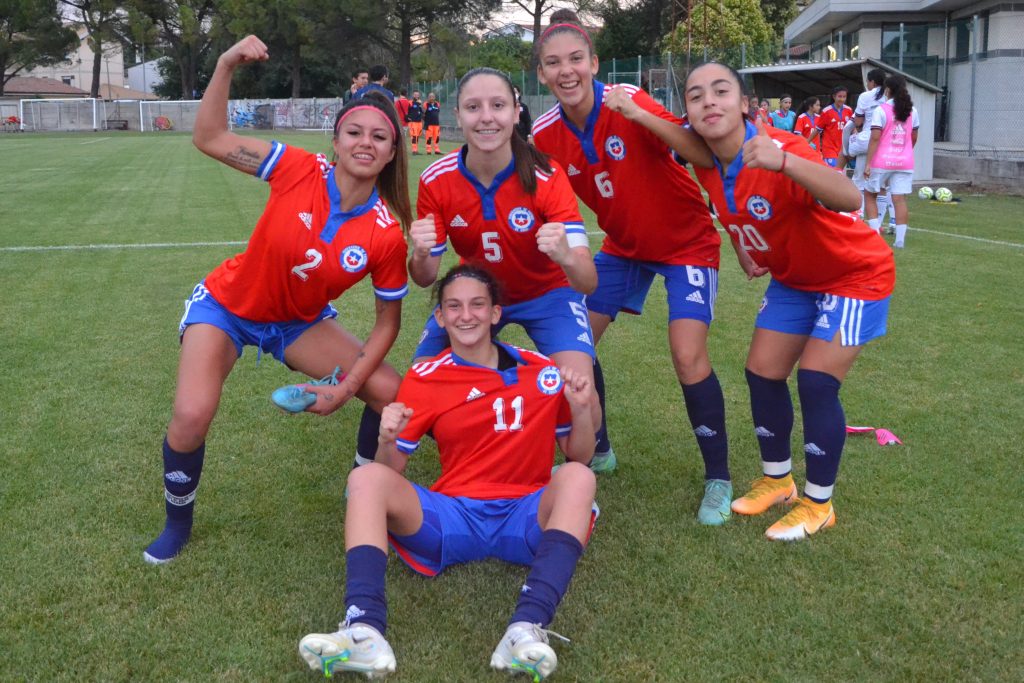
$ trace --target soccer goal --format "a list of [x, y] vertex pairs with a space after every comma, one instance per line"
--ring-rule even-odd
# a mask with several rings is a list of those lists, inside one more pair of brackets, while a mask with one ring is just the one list
[[194, 128], [196, 117], [200, 102], [199, 100], [165, 101], [149, 101], [139, 100], [139, 115], [142, 131], [147, 132], [158, 131], [182, 131], [191, 132]]
[[54, 98], [52, 99], [22, 99], [19, 104], [21, 129], [35, 131], [99, 131], [103, 118], [101, 109], [103, 102], [94, 98]]

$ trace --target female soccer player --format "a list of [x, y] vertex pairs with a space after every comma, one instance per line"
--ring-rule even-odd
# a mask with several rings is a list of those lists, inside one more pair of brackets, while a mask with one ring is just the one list
[[838, 85], [832, 89], [833, 102], [823, 110], [816, 120], [815, 131], [821, 142], [820, 149], [826, 164], [834, 168], [839, 168], [838, 164], [839, 158], [842, 154], [842, 139], [843, 129], [848, 121], [853, 118], [853, 110], [845, 104], [848, 96], [848, 90], [846, 86]]
[[[697, 517], [703, 524], [722, 524], [730, 517], [731, 490], [723, 393], [708, 356], [707, 339], [717, 288], [720, 240], [696, 183], [661, 140], [603, 105], [608, 86], [594, 79], [599, 67], [589, 36], [572, 11], [558, 10], [551, 16], [551, 24], [536, 41], [539, 77], [560, 103], [537, 119], [533, 131], [535, 144], [563, 165], [578, 196], [595, 212], [606, 237], [595, 262], [599, 278], [597, 290], [586, 298], [596, 343], [620, 311], [639, 314], [656, 273], [664, 277], [669, 306], [669, 345], [691, 425], [704, 460], [706, 490]], [[639, 88], [624, 86], [637, 105], [676, 124], [679, 120]], [[612, 468], [616, 459], [606, 438], [602, 438], [595, 461], [606, 470]], [[603, 377], [597, 364], [594, 373], [599, 396], [603, 395]]]
[[[395, 656], [384, 636], [388, 617], [384, 583], [388, 541], [402, 560], [421, 575], [433, 577], [451, 565], [494, 557], [531, 568], [511, 619], [490, 660], [492, 668], [528, 672], [537, 681], [550, 675], [558, 663], [546, 631], [567, 588], [593, 525], [596, 479], [584, 464], [593, 456], [595, 425], [591, 416], [597, 403], [590, 381], [566, 368], [559, 370], [544, 356], [492, 341], [493, 327], [501, 317], [496, 281], [489, 272], [462, 264], [450, 270], [438, 284], [437, 323], [449, 332], [451, 347], [430, 360], [412, 365], [402, 382], [397, 401], [384, 409], [377, 462], [354, 470], [349, 474], [345, 537], [347, 575], [344, 620], [336, 633], [305, 635], [298, 651], [311, 668], [328, 674], [341, 670], [380, 675], [395, 670]], [[430, 490], [409, 482], [399, 473], [428, 430], [434, 435], [440, 455], [441, 474]], [[554, 451], [553, 435], [569, 462], [551, 475]]]
[[783, 94], [780, 99], [780, 108], [774, 112], [770, 114], [770, 122], [777, 129], [791, 132], [793, 131], [796, 118], [796, 114], [792, 109], [792, 97], [788, 94]]
[[[816, 134], [816, 126], [817, 118], [821, 108], [819, 98], [812, 96], [805, 99], [798, 110], [793, 132], [810, 141], [812, 136]], [[814, 142], [811, 142], [811, 147], [815, 148]]]
[[903, 248], [908, 227], [908, 210], [905, 196], [911, 193], [914, 167], [914, 147], [918, 139], [919, 120], [917, 110], [913, 105], [904, 77], [892, 74], [885, 81], [885, 102], [875, 108], [870, 122], [871, 136], [866, 157], [869, 161], [864, 170], [865, 194], [865, 215], [869, 225], [878, 232], [881, 220], [875, 199], [881, 188], [888, 187], [896, 219], [894, 248]]
[[[559, 365], [593, 381], [593, 348], [584, 295], [593, 292], [598, 280], [576, 198], [563, 170], [513, 132], [519, 115], [512, 84], [503, 73], [487, 68], [475, 68], [463, 76], [456, 91], [457, 117], [467, 144], [428, 167], [420, 178], [417, 211], [420, 218], [409, 228], [413, 249], [408, 268], [414, 282], [424, 287], [434, 284], [448, 240], [463, 260], [480, 264], [497, 278], [506, 296], [503, 316], [495, 331], [512, 322], [522, 325], [539, 349]], [[414, 356], [417, 360], [436, 355], [448, 345], [446, 331], [431, 316]]]
[[[684, 94], [691, 131], [668, 123], [632, 105], [626, 93], [613, 93], [608, 104], [640, 124], [649, 127], [692, 163], [732, 240], [738, 258], [748, 277], [772, 274], [760, 308], [746, 366], [755, 431], [760, 445], [764, 477], [756, 481], [751, 491], [731, 504], [735, 513], [759, 515], [775, 504], [798, 502], [797, 507], [765, 531], [768, 538], [779, 540], [800, 540], [836, 522], [831, 499], [845, 437], [845, 419], [839, 397], [840, 385], [865, 343], [885, 334], [887, 313], [895, 277], [892, 252], [877, 234], [849, 213], [860, 205], [859, 192], [845, 176], [833, 172], [802, 139], [752, 123], [745, 116], [747, 101], [739, 75], [728, 66], [712, 63], [696, 67], [686, 80]], [[794, 417], [787, 380], [798, 361], [797, 381], [804, 426], [804, 449], [807, 456], [807, 483], [800, 501], [791, 473], [790, 437]]]
[[[245, 345], [256, 346], [290, 367], [314, 377], [328, 375], [337, 365], [348, 371], [339, 385], [310, 387], [317, 400], [307, 410], [326, 416], [356, 395], [377, 412], [395, 398], [400, 376], [382, 361], [399, 333], [401, 300], [407, 292], [403, 227], [411, 219], [406, 177], [406, 161], [394, 105], [374, 95], [348, 103], [337, 115], [333, 144], [337, 165], [329, 165], [324, 157], [278, 143], [238, 136], [227, 129], [225, 117], [232, 74], [238, 66], [268, 59], [267, 47], [256, 36], [247, 36], [221, 55], [197, 114], [193, 142], [202, 152], [233, 168], [270, 182], [270, 197], [245, 251], [225, 261], [195, 287], [180, 324], [181, 352], [173, 413], [163, 446], [167, 522], [162, 533], [144, 552], [145, 561], [161, 564], [175, 557], [187, 543], [192, 529], [193, 505], [203, 465], [206, 436], [218, 407], [223, 385]], [[364, 344], [338, 324], [331, 301], [370, 274], [376, 295], [376, 322]]]

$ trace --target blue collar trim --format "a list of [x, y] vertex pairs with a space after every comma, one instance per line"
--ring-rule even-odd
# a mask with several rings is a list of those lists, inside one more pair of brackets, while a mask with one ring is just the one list
[[324, 243], [331, 243], [342, 226], [347, 221], [358, 217], [370, 211], [378, 201], [378, 192], [375, 186], [367, 201], [347, 212], [340, 210], [342, 198], [335, 180], [335, 169], [332, 165], [325, 180], [330, 200], [330, 211], [328, 219], [319, 236]]
[[484, 220], [496, 220], [495, 196], [502, 185], [515, 171], [515, 159], [514, 155], [508, 166], [497, 174], [489, 187], [485, 188], [480, 182], [469, 170], [464, 163], [468, 150], [468, 146], [463, 146], [458, 156], [458, 169], [477, 192], [480, 198]]
[[452, 349], [451, 354], [453, 361], [456, 365], [478, 368], [498, 373], [506, 386], [511, 386], [518, 383], [518, 370], [519, 366], [528, 364], [516, 348], [513, 347], [496, 340], [492, 340], [493, 344], [505, 350], [516, 362], [516, 366], [503, 371], [473, 363], [461, 358]]
[[603, 95], [606, 85], [596, 79], [593, 79], [594, 105], [586, 120], [584, 130], [580, 131], [567, 116], [563, 108], [559, 104], [559, 111], [563, 122], [579, 141], [588, 163], [593, 164], [599, 163], [600, 158], [594, 143], [594, 129], [603, 104]]
[[[724, 169], [719, 159], [713, 155], [712, 158], [716, 168], [723, 181], [724, 192], [728, 208], [731, 213], [738, 213], [735, 200], [735, 187], [738, 175], [743, 166], [742, 145], [740, 151], [730, 164], [728, 169]], [[756, 126], [748, 120], [745, 123], [745, 132], [744, 143], [753, 137], [757, 134]]]

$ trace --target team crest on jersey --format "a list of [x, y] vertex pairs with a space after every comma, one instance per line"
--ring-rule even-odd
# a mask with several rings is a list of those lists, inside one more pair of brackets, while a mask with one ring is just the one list
[[765, 221], [770, 219], [773, 214], [771, 205], [765, 197], [758, 195], [751, 195], [747, 201], [746, 207], [751, 216], [756, 220]]
[[366, 267], [368, 259], [367, 253], [360, 245], [351, 245], [344, 248], [341, 254], [340, 261], [343, 268], [348, 272], [356, 273], [362, 270]]
[[519, 206], [511, 210], [508, 216], [508, 223], [511, 229], [520, 233], [529, 231], [535, 225], [535, 219], [534, 215], [528, 208]]
[[622, 160], [626, 154], [626, 150], [624, 142], [619, 136], [612, 135], [607, 138], [605, 142], [605, 150], [612, 159], [617, 160]]
[[547, 366], [540, 371], [537, 381], [538, 389], [543, 393], [549, 395], [555, 394], [561, 390], [563, 382], [561, 375], [557, 367], [553, 366]]

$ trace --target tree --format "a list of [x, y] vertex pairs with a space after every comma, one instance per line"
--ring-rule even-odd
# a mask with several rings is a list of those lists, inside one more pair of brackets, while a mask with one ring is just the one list
[[73, 29], [63, 26], [57, 0], [0, 0], [0, 96], [4, 93], [5, 85], [21, 71], [40, 66], [50, 66], [66, 61], [70, 53], [78, 44], [78, 37]]
[[744, 59], [748, 63], [770, 61], [775, 53], [774, 34], [761, 13], [759, 0], [705, 0], [692, 5], [691, 14], [687, 21], [681, 22], [662, 40], [663, 49], [686, 55], [689, 61], [691, 53], [707, 51], [709, 57], [738, 67]]
[[795, 0], [760, 0], [760, 4], [763, 16], [767, 22], [772, 28], [775, 34], [776, 38], [781, 39], [784, 35], [785, 28], [796, 16], [798, 12]]
[[200, 89], [200, 67], [207, 56], [211, 46], [210, 30], [216, 15], [214, 0], [132, 0], [135, 8], [150, 19], [156, 28], [159, 39], [178, 68], [181, 82], [181, 97], [188, 100], [199, 96]]
[[93, 53], [92, 76], [90, 92], [92, 98], [99, 97], [102, 61], [105, 54], [119, 49], [117, 43], [119, 36], [124, 33], [123, 23], [124, 14], [121, 10], [121, 3], [116, 0], [60, 0], [63, 4], [76, 10], [72, 17], [84, 26], [88, 33], [87, 42], [90, 49]]
[[607, 0], [594, 11], [602, 18], [604, 26], [595, 41], [595, 50], [602, 59], [627, 58], [656, 53], [659, 49], [659, 40], [670, 30], [670, 20], [669, 13], [674, 0], [642, 0], [636, 3], [624, 5], [622, 0]]

